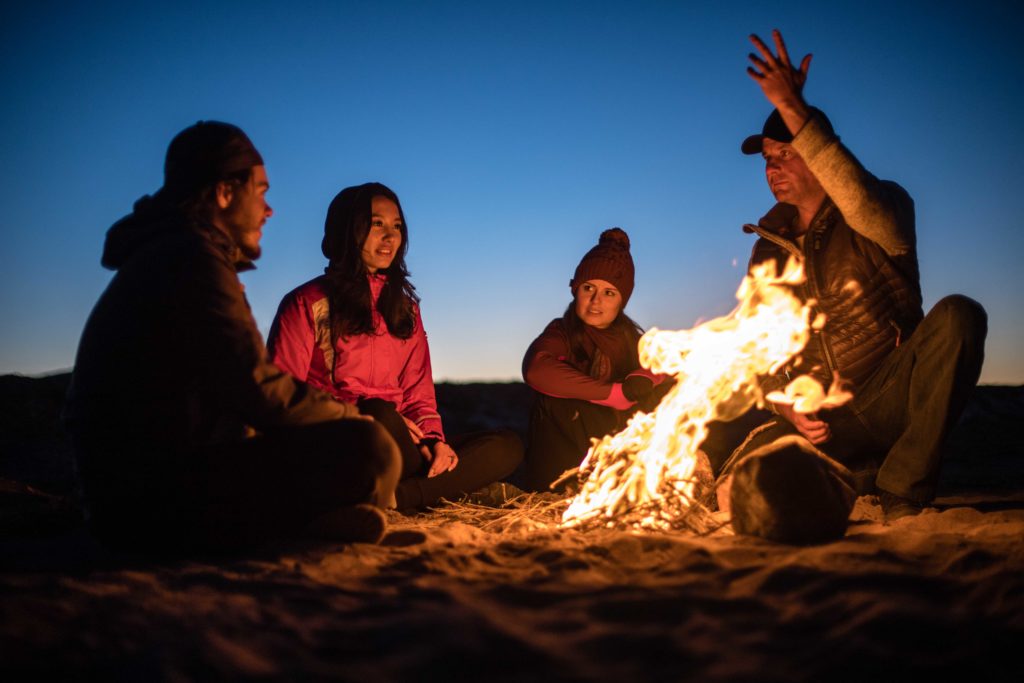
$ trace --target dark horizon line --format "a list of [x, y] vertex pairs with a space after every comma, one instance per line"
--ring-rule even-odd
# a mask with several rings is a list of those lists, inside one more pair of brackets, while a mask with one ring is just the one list
[[[70, 374], [74, 371], [72, 367], [29, 374], [17, 372], [0, 373], [0, 379], [7, 377], [18, 377], [30, 379], [45, 379], [65, 374]], [[434, 382], [436, 384], [462, 385], [475, 384], [524, 384], [523, 380], [519, 379], [457, 380], [446, 379]], [[1009, 387], [1024, 387], [1024, 382], [1018, 383], [1003, 381], [1001, 382], [979, 382], [976, 386]]]

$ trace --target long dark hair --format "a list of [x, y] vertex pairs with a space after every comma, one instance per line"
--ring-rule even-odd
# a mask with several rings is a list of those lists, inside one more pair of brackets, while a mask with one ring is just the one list
[[396, 203], [401, 219], [401, 243], [390, 266], [378, 272], [385, 274], [387, 279], [376, 305], [391, 335], [406, 340], [413, 334], [415, 323], [414, 306], [419, 300], [411, 283], [405, 261], [408, 244], [408, 230], [399, 199], [391, 189], [380, 183], [367, 183], [362, 185], [345, 188], [333, 199], [327, 213], [324, 236], [321, 247], [330, 264], [327, 269], [329, 304], [333, 339], [374, 332], [371, 297], [366, 267], [362, 259], [362, 248], [370, 229], [373, 197], [382, 196]]
[[[583, 369], [589, 374], [595, 374], [594, 360], [587, 351], [584, 342], [587, 324], [576, 314], [576, 303], [574, 299], [569, 305], [563, 315], [563, 325], [569, 339], [570, 357], [572, 364]], [[641, 326], [625, 314], [624, 310], [620, 310], [616, 318], [606, 329], [614, 335], [619, 336], [629, 354], [628, 362], [631, 369], [639, 368], [638, 342], [644, 331]]]

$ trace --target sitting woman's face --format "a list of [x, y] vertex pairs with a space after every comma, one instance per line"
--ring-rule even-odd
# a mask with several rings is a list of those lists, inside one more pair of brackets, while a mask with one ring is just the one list
[[599, 329], [604, 329], [611, 325], [617, 317], [622, 307], [622, 297], [618, 289], [607, 281], [597, 279], [586, 281], [579, 285], [575, 294], [575, 310], [578, 317], [586, 324]]
[[372, 205], [370, 227], [366, 238], [362, 246], [362, 261], [370, 273], [375, 273], [390, 266], [402, 242], [402, 221], [399, 209], [395, 202], [383, 196], [375, 196], [372, 200]]

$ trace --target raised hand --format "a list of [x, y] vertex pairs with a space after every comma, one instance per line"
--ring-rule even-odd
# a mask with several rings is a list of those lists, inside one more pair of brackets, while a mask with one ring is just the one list
[[791, 133], [795, 135], [806, 121], [809, 115], [809, 110], [802, 94], [812, 58], [811, 54], [804, 55], [799, 68], [795, 68], [792, 64], [784, 41], [780, 32], [776, 28], [772, 33], [777, 55], [768, 46], [758, 35], [751, 34], [750, 39], [760, 54], [750, 53], [749, 58], [752, 64], [747, 69], [748, 75], [758, 83], [769, 102], [778, 109]]

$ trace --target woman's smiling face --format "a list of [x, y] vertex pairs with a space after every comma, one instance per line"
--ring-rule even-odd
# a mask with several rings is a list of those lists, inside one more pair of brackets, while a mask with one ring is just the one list
[[362, 260], [369, 272], [373, 273], [389, 268], [394, 259], [402, 242], [402, 218], [397, 204], [384, 196], [375, 196], [372, 200], [372, 205], [370, 227], [362, 247]]

